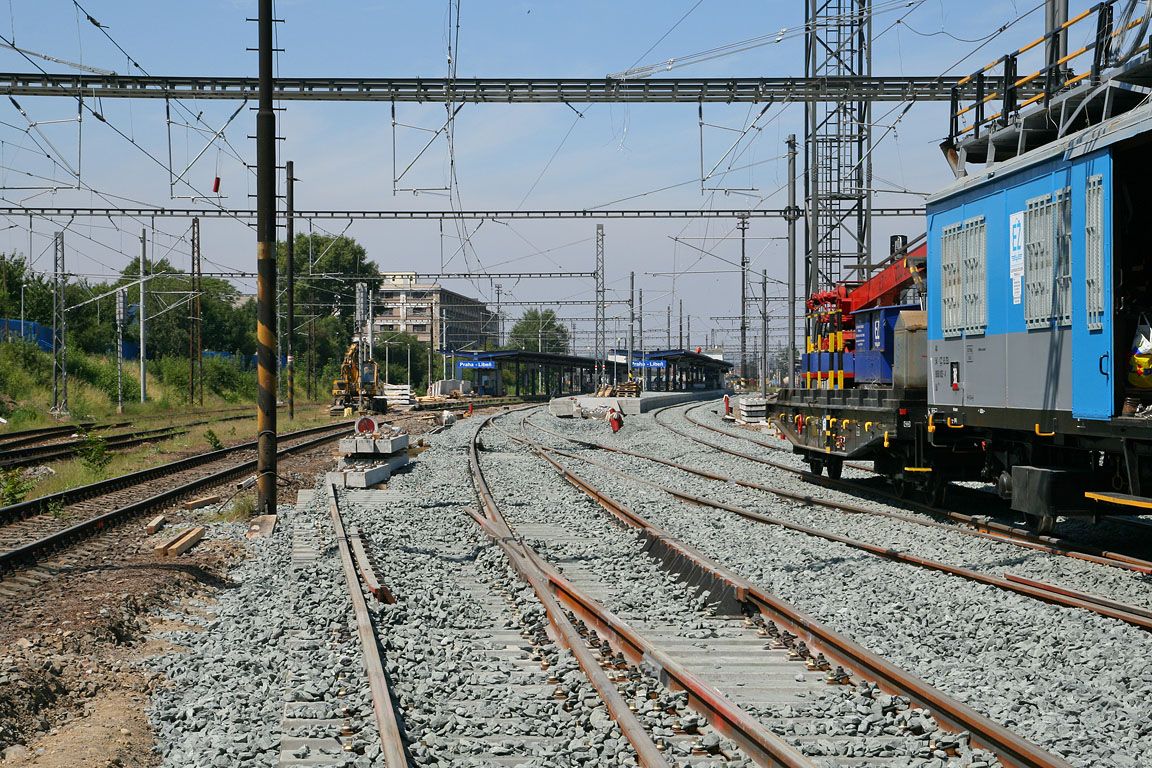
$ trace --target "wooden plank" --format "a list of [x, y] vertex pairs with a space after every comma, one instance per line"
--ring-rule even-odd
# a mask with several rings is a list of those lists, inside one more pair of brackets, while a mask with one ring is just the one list
[[217, 503], [221, 500], [219, 495], [210, 495], [203, 497], [187, 501], [182, 504], [182, 508], [186, 510], [192, 510], [197, 509]]
[[203, 536], [206, 531], [204, 527], [198, 526], [183, 531], [174, 537], [156, 546], [154, 551], [157, 555], [166, 556], [173, 556], [178, 555], [186, 551], [196, 544]]
[[198, 526], [185, 532], [185, 534], [166, 551], [166, 555], [171, 556], [177, 556], [187, 551], [197, 544], [202, 539], [206, 532], [206, 528], [202, 526]]
[[149, 522], [146, 527], [146, 533], [149, 535], [153, 535], [159, 531], [163, 527], [166, 522], [166, 518], [165, 515], [158, 515]]

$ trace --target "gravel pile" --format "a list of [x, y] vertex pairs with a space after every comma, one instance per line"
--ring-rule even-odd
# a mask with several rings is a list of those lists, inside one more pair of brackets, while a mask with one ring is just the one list
[[[882, 560], [838, 544], [743, 520], [728, 513], [678, 503], [662, 492], [627, 482], [587, 464], [576, 468], [584, 476], [649, 519], [729, 567], [793, 602], [800, 608], [1032, 740], [1082, 766], [1135, 766], [1152, 764], [1152, 642], [1145, 632], [1090, 613], [1041, 604], [1031, 599], [953, 577]], [[543, 420], [550, 428], [580, 438], [612, 443], [730, 474], [739, 474], [731, 464], [740, 460], [742, 476], [749, 476], [748, 462], [697, 447], [657, 426], [650, 416], [632, 416], [623, 431], [614, 437], [603, 423], [568, 420]], [[1040, 558], [1015, 548], [1000, 553], [1001, 568], [1045, 568]], [[956, 536], [954, 557], [994, 557], [980, 540]], [[657, 482], [666, 482], [672, 469], [640, 461], [635, 471]], [[789, 505], [760, 499], [761, 509], [779, 514]], [[917, 527], [905, 535], [909, 548], [929, 530]], [[783, 486], [786, 472], [767, 477], [765, 467], [757, 477]], [[730, 499], [748, 501], [729, 486]], [[812, 512], [796, 506], [789, 513], [799, 515]], [[1099, 592], [1111, 575], [1094, 583]], [[707, 481], [697, 480], [694, 490], [700, 492]], [[1075, 574], [1078, 566], [1057, 566]], [[892, 529], [877, 535], [897, 536]], [[854, 524], [870, 525], [863, 517]]]
[[[612, 588], [602, 599], [610, 610], [642, 630], [642, 625], [678, 626], [680, 636], [702, 639], [739, 636], [744, 633], [731, 628], [716, 629], [720, 623], [711, 618], [707, 592], [698, 594], [643, 553], [643, 545], [633, 532], [619, 526], [600, 506], [551, 471], [540, 473], [541, 462], [523, 446], [497, 432], [485, 433], [483, 470], [512, 528], [544, 523], [569, 531], [578, 540], [556, 541], [527, 536], [528, 542], [550, 561], [563, 566], [575, 564], [598, 575], [598, 581]], [[906, 699], [884, 695], [866, 681], [858, 686], [822, 687], [803, 704], [748, 708], [754, 716], [813, 756], [836, 756], [838, 765], [870, 765], [868, 758], [908, 758], [908, 765], [990, 765], [996, 762], [990, 754], [968, 751], [966, 738], [951, 744], [927, 711], [910, 708]], [[513, 434], [519, 434], [518, 415], [496, 423]], [[950, 761], [942, 747], [960, 746], [960, 756]], [[843, 760], [854, 757], [863, 759], [858, 763]], [[666, 726], [676, 725], [674, 717]]]

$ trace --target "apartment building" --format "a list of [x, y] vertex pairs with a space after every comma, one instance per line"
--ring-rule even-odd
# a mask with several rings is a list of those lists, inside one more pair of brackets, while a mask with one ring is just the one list
[[431, 343], [434, 348], [452, 350], [480, 350], [497, 343], [498, 317], [483, 302], [446, 289], [436, 283], [419, 283], [414, 272], [386, 275], [380, 283], [375, 299], [375, 325], [378, 339], [385, 339], [389, 333], [399, 332], [411, 334], [424, 343]]

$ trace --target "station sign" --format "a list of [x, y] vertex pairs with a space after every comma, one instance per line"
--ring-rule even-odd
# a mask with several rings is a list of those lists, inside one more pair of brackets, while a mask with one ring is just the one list
[[654, 369], [663, 369], [667, 367], [667, 364], [665, 360], [644, 360], [640, 361], [632, 361], [632, 368], [643, 369], [641, 368]]
[[494, 361], [488, 360], [464, 360], [457, 363], [457, 367], [463, 369], [495, 369], [496, 365]]

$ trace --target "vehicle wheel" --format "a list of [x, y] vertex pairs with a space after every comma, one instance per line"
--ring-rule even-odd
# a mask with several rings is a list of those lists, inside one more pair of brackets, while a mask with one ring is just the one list
[[839, 459], [829, 459], [826, 463], [828, 477], [832, 479], [841, 479], [843, 468], [843, 460]]
[[822, 474], [824, 464], [823, 460], [816, 458], [810, 458], [808, 462], [811, 473], [818, 476]]
[[1025, 514], [1026, 525], [1029, 529], [1038, 534], [1043, 535], [1051, 534], [1054, 530], [1057, 518], [1053, 515], [1043, 515]]
[[935, 478], [930, 483], [928, 487], [929, 502], [932, 507], [942, 507], [945, 501], [949, 485], [947, 481], [941, 478]]
[[907, 497], [908, 493], [908, 484], [904, 478], [892, 478], [891, 481], [893, 491], [897, 497], [902, 499]]

